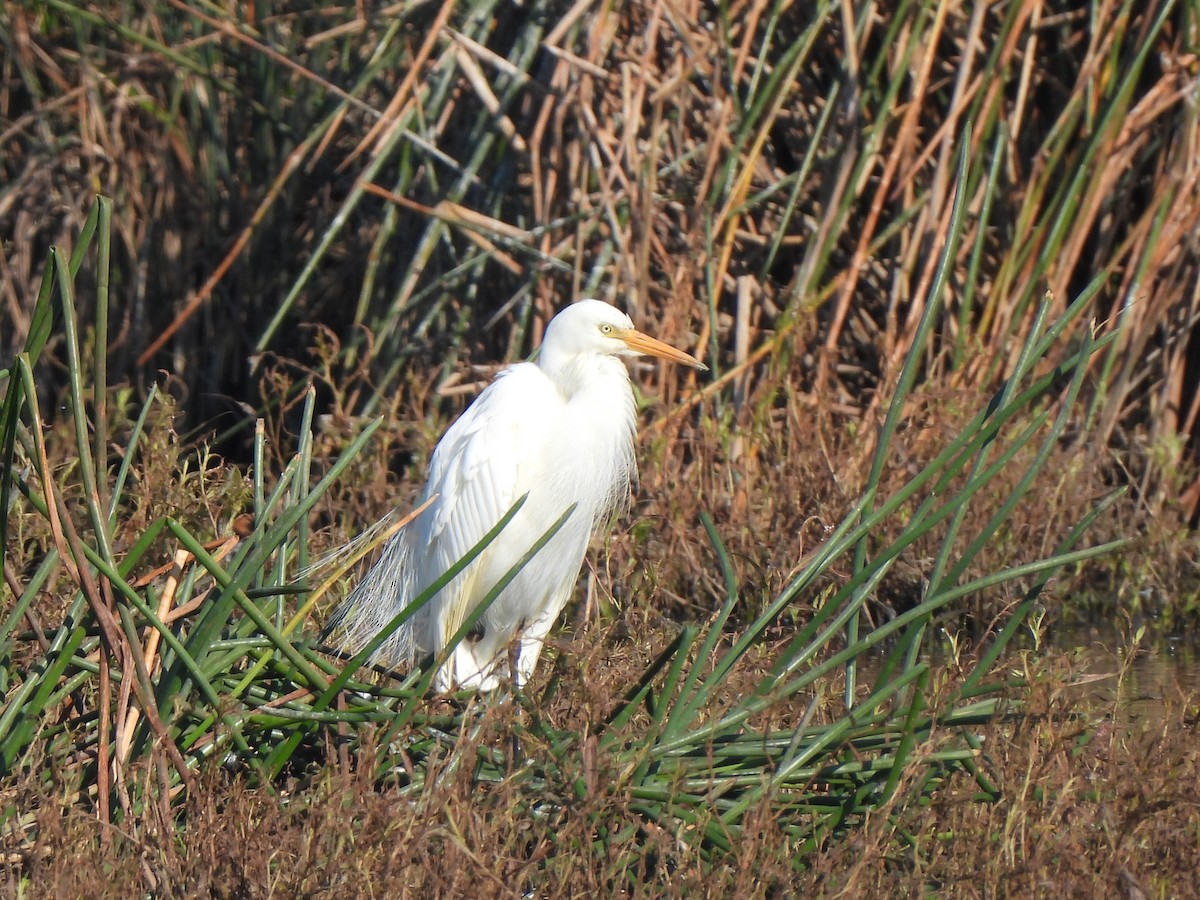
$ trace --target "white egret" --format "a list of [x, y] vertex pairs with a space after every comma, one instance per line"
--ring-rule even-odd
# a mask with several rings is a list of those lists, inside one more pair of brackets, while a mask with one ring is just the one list
[[[694, 357], [634, 329], [631, 318], [606, 303], [588, 298], [567, 307], [549, 322], [536, 362], [515, 364], [502, 371], [446, 432], [433, 453], [422, 498], [433, 502], [389, 541], [380, 558], [339, 609], [335, 626], [347, 650], [361, 648], [406, 606], [476, 545], [525, 494], [525, 503], [493, 542], [391, 637], [375, 655], [374, 661], [396, 665], [411, 664], [424, 654], [439, 654], [480, 602], [573, 503], [577, 505], [562, 527], [495, 599], [467, 638], [461, 641], [434, 678], [439, 692], [459, 687], [490, 691], [511, 674], [522, 685], [533, 673], [545, 639], [573, 591], [593, 529], [628, 499], [634, 474], [635, 402], [623, 357], [647, 354], [703, 370], [708, 368]], [[515, 641], [516, 673], [509, 673], [509, 647]]]

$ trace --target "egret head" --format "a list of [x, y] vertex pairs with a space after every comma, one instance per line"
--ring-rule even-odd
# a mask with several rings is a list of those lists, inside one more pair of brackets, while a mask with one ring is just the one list
[[576, 356], [586, 354], [596, 354], [614, 356], [633, 356], [650, 355], [706, 371], [707, 366], [694, 357], [635, 329], [632, 320], [625, 314], [609, 304], [593, 299], [583, 299], [569, 306], [556, 315], [548, 325], [542, 347], [543, 354], [552, 354], [556, 356]]

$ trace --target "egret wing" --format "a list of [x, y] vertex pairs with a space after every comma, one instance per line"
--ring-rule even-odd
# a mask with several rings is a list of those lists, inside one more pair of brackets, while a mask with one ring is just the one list
[[[419, 589], [430, 584], [474, 546], [532, 486], [543, 457], [546, 438], [562, 402], [556, 388], [535, 365], [522, 363], [503, 371], [448, 430], [436, 448], [429, 469], [425, 496], [438, 495], [431, 506], [417, 521], [424, 550], [418, 554], [423, 561]], [[441, 641], [449, 637], [460, 625], [476, 601], [471, 581], [478, 563], [443, 590], [439, 613]], [[515, 520], [508, 528], [518, 527]]]

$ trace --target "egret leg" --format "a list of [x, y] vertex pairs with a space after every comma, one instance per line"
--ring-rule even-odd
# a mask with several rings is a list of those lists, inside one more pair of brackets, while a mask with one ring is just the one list
[[481, 667], [473, 647], [467, 641], [463, 641], [454, 650], [450, 657], [441, 667], [435, 675], [434, 684], [435, 691], [439, 693], [451, 692], [457, 688], [474, 689], [485, 691], [493, 690], [498, 684], [498, 680], [486, 672], [487, 666]]
[[459, 686], [480, 691], [492, 691], [498, 687], [504, 675], [504, 648], [509, 638], [505, 635], [485, 631], [476, 641], [463, 640], [456, 648], [453, 659], [455, 667], [455, 680]]
[[468, 664], [459, 658], [463, 648], [459, 646], [441, 666], [435, 674], [434, 683], [435, 692], [442, 693], [452, 692], [461, 680], [463, 670], [469, 668]]
[[519, 671], [520, 641], [511, 641], [507, 649], [507, 654], [508, 672], [511, 678], [515, 677], [515, 673]]
[[538, 617], [529, 622], [521, 632], [519, 640], [519, 649], [516, 666], [516, 682], [519, 687], [523, 687], [531, 677], [535, 669], [547, 636], [557, 620], [561, 609], [561, 604], [550, 603]]

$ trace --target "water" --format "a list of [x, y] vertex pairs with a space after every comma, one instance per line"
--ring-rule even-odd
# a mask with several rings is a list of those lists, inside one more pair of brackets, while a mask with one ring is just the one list
[[1050, 647], [1069, 656], [1073, 686], [1070, 691], [1080, 704], [1096, 712], [1106, 712], [1129, 727], [1155, 727], [1178, 715], [1181, 701], [1200, 695], [1200, 645], [1195, 638], [1179, 635], [1143, 641], [1135, 646], [1110, 629], [1077, 628], [1053, 634]]

